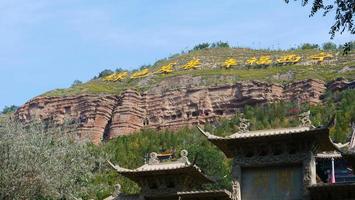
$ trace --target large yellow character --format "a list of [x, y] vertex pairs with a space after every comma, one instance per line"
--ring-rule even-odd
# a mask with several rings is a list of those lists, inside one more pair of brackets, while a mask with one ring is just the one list
[[103, 78], [103, 80], [108, 81], [120, 81], [124, 79], [128, 76], [128, 72], [118, 72], [120, 73], [115, 73], [110, 75]]
[[141, 70], [134, 73], [133, 73], [131, 77], [132, 79], [141, 78], [145, 77], [149, 75], [149, 71], [146, 67], [146, 69]]
[[194, 59], [190, 61], [182, 67], [183, 69], [188, 70], [193, 69], [197, 69], [201, 63], [200, 60], [195, 58], [196, 59]]
[[232, 68], [232, 67], [237, 65], [237, 60], [232, 58], [225, 60], [222, 66], [227, 69]]

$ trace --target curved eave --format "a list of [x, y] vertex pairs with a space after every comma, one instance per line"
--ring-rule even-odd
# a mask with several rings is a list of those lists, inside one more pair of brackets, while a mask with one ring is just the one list
[[123, 176], [132, 180], [132, 181], [139, 182], [141, 179], [146, 177], [160, 175], [158, 176], [165, 175], [183, 175], [192, 176], [194, 181], [196, 181], [204, 184], [205, 183], [214, 183], [214, 180], [213, 180], [201, 172], [198, 167], [190, 165], [187, 166], [173, 169], [162, 169], [145, 171], [131, 170], [117, 170], [117, 172]]
[[[208, 139], [210, 141], [223, 151], [225, 155], [229, 158], [233, 158], [235, 156], [233, 152], [234, 152], [234, 147], [240, 145], [250, 143], [250, 144], [259, 142], [278, 141], [290, 141], [290, 139], [306, 140], [307, 139], [315, 140], [317, 143], [319, 152], [326, 151], [332, 151], [336, 150], [339, 151], [335, 144], [331, 140], [329, 136], [329, 131], [328, 127], [323, 127], [321, 128], [316, 128], [302, 131], [298, 132], [287, 132], [268, 134], [253, 134], [253, 132], [249, 133], [239, 133], [242, 134], [238, 137], [223, 137], [213, 136], [199, 128], [204, 134]], [[269, 131], [274, 131], [273, 129]]]

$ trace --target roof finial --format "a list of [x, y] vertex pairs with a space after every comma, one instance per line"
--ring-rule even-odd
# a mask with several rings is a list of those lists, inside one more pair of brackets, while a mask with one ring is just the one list
[[307, 111], [303, 113], [299, 114], [299, 119], [301, 123], [301, 126], [309, 127], [313, 127], [312, 123], [310, 119], [310, 110]]
[[148, 163], [148, 164], [152, 165], [155, 164], [159, 164], [158, 154], [156, 152], [152, 152], [150, 153], [150, 157]]
[[115, 187], [115, 189], [112, 195], [114, 197], [120, 196], [119, 195], [121, 192], [121, 185], [120, 184], [116, 184]]
[[181, 156], [179, 160], [182, 162], [187, 163], [185, 164], [190, 164], [190, 163], [187, 156], [188, 156], [188, 151], [186, 150], [181, 150], [180, 155]]
[[239, 120], [240, 121], [239, 128], [240, 131], [238, 132], [242, 133], [249, 132], [250, 122], [250, 120], [245, 118], [244, 115], [244, 113], [240, 113]]

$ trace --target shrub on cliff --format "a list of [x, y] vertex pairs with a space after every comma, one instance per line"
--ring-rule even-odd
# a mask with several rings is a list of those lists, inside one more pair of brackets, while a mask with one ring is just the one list
[[9, 119], [0, 129], [0, 199], [39, 199], [43, 198], [56, 199], [72, 199], [75, 197], [84, 197], [88, 195], [89, 191], [88, 185], [93, 172], [97, 165], [99, 159], [93, 156], [88, 149], [88, 144], [84, 142], [80, 142], [74, 137], [72, 133], [68, 133], [66, 128], [60, 127], [49, 127], [48, 124], [34, 123], [24, 126]]
[[6, 114], [14, 112], [17, 110], [18, 106], [12, 105], [10, 106], [5, 106], [2, 112], [1, 111], [2, 114]]

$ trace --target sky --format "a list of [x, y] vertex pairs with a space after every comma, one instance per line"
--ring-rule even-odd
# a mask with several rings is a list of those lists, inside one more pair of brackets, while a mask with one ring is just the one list
[[[302, 7], [300, 1], [291, 1], [288, 5], [282, 0], [179, 0], [172, 1], [167, 0], [0, 0], [0, 110], [7, 105], [21, 105], [32, 98], [52, 89], [69, 87], [76, 80], [87, 81], [105, 69], [115, 69], [119, 67], [130, 70], [135, 69], [144, 64], [151, 64], [159, 59], [191, 48], [195, 45], [202, 42], [228, 41], [232, 46], [238, 46], [256, 48], [290, 48], [306, 42], [321, 44], [330, 40], [329, 29], [334, 19], [333, 15], [323, 17], [320, 13], [309, 19], [310, 7]], [[354, 39], [353, 35], [344, 33], [337, 36], [331, 41], [340, 44]]]

